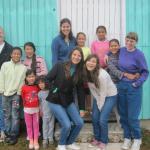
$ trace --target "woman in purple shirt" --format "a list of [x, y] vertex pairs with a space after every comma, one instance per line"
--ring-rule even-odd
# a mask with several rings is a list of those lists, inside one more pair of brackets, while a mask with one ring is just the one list
[[[126, 150], [130, 148], [131, 145], [131, 150], [140, 150], [141, 140], [141, 131], [139, 117], [141, 109], [142, 99], [142, 86], [144, 82], [147, 78], [149, 73], [147, 66], [146, 60], [144, 55], [140, 50], [136, 48], [136, 44], [138, 41], [138, 36], [135, 32], [131, 32], [129, 33], [128, 33], [125, 40], [125, 44], [126, 46], [120, 49], [119, 61], [118, 64], [119, 68], [122, 72], [134, 74], [139, 73], [140, 75], [141, 76], [137, 79], [133, 78], [134, 79], [130, 79], [125, 76], [124, 75], [118, 85], [118, 105], [120, 117], [120, 121], [123, 129], [124, 131], [124, 142], [121, 148]], [[132, 145], [131, 138], [134, 138], [133, 143]]]

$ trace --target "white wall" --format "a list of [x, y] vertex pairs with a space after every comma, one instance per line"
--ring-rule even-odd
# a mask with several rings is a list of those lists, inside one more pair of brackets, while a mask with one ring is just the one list
[[95, 33], [98, 25], [102, 25], [106, 26], [107, 30], [107, 37], [108, 39], [115, 38], [119, 39], [121, 43], [121, 45], [123, 45], [126, 28], [125, 15], [125, 0], [57, 0], [58, 3], [59, 19], [65, 18], [69, 18], [72, 22], [72, 29], [75, 36], [77, 32], [85, 32], [87, 36], [87, 45], [89, 46], [94, 39], [96, 39], [96, 35]]

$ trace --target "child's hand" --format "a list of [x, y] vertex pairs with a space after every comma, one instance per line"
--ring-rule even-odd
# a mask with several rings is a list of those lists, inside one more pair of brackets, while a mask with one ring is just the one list
[[140, 76], [140, 74], [139, 73], [133, 74], [128, 73], [124, 73], [124, 76], [128, 78], [130, 80], [138, 79]]
[[43, 112], [41, 110], [39, 113], [41, 117], [43, 116]]
[[80, 116], [83, 117], [85, 116], [85, 111], [84, 110], [80, 110]]
[[140, 76], [140, 74], [138, 73], [135, 74], [135, 79], [138, 79]]
[[108, 55], [105, 55], [104, 58], [104, 63], [107, 64], [108, 60]]

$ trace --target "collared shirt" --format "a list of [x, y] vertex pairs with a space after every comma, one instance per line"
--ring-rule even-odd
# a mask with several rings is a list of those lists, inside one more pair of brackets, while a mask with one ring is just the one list
[[61, 35], [58, 35], [57, 37], [53, 39], [51, 48], [52, 52], [52, 64], [54, 65], [58, 62], [63, 62], [67, 60], [68, 60], [69, 53], [71, 52], [74, 47], [75, 49], [76, 43], [76, 41], [74, 37], [68, 42], [67, 43]]

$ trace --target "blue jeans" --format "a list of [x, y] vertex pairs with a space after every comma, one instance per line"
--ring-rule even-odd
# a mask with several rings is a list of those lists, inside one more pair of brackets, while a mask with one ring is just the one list
[[15, 94], [16, 95], [10, 96], [2, 96], [2, 104], [4, 116], [5, 128], [7, 134], [16, 135], [20, 134], [19, 133], [19, 111], [20, 105], [19, 100], [20, 102], [20, 96], [19, 96]]
[[122, 81], [120, 81], [118, 85], [118, 106], [120, 117], [120, 122], [124, 131], [124, 138], [126, 138], [131, 139], [129, 138], [140, 139], [141, 137], [141, 131], [139, 117], [141, 109], [142, 97], [142, 87], [138, 87], [138, 88], [133, 87], [131, 83]]
[[101, 110], [101, 112], [99, 109], [97, 105], [97, 102], [94, 98], [93, 102], [92, 115], [92, 120], [94, 135], [95, 139], [102, 142], [103, 143], [107, 144], [108, 142], [108, 120], [111, 112], [116, 103], [117, 99], [117, 96], [112, 96], [110, 97], [106, 97], [105, 102]]
[[0, 131], [4, 131], [5, 130], [4, 119], [2, 105], [2, 95], [0, 95]]
[[73, 103], [72, 102], [69, 106], [65, 107], [62, 106], [58, 104], [50, 103], [49, 102], [49, 106], [54, 115], [60, 124], [61, 126], [61, 132], [59, 141], [59, 145], [68, 145], [74, 143], [83, 125], [83, 120], [80, 116], [77, 108], [75, 104]]

